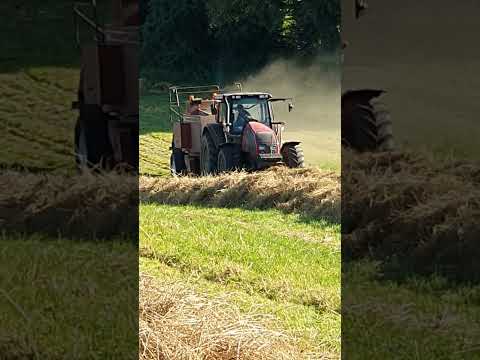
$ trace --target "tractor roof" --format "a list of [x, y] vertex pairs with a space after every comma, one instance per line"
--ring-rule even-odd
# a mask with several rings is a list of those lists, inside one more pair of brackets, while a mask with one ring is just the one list
[[231, 92], [227, 93], [219, 94], [216, 96], [221, 97], [242, 96], [253, 96], [251, 97], [260, 96], [266, 96], [269, 98], [273, 97], [272, 96], [271, 94], [262, 92]]

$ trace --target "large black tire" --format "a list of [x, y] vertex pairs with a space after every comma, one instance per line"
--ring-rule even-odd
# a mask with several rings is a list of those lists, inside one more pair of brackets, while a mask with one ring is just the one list
[[185, 161], [185, 156], [182, 150], [174, 147], [172, 143], [172, 151], [170, 159], [170, 169], [172, 176], [178, 176], [185, 175], [187, 172], [187, 167]]
[[112, 148], [109, 140], [107, 120], [103, 116], [101, 110], [96, 107], [83, 105], [80, 111], [80, 116], [77, 121], [75, 128], [75, 151], [77, 167], [81, 170], [94, 167], [104, 169], [107, 167], [109, 160], [112, 156]]
[[282, 152], [283, 162], [290, 168], [304, 168], [304, 155], [303, 150], [300, 144], [287, 144], [283, 147]]
[[215, 145], [214, 141], [208, 133], [207, 133], [202, 136], [201, 145], [200, 165], [201, 169], [201, 175], [205, 176], [208, 175], [215, 174], [217, 171], [217, 167], [218, 149]]
[[217, 172], [222, 173], [232, 171], [239, 168], [240, 162], [240, 148], [232, 145], [225, 145], [221, 147], [221, 148], [218, 154], [217, 163]]
[[383, 103], [374, 98], [367, 103], [358, 103], [353, 106], [350, 119], [347, 119], [348, 125], [348, 131], [344, 139], [342, 139], [342, 143], [348, 147], [361, 152], [370, 151], [390, 151], [394, 149], [394, 145], [392, 127], [392, 123], [389, 111]]

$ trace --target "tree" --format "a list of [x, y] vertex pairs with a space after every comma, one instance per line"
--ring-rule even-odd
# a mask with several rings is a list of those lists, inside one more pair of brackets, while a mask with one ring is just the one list
[[150, 0], [150, 8], [142, 29], [142, 67], [146, 66], [154, 69], [158, 76], [162, 76], [166, 79], [178, 80], [184, 78], [186, 73], [192, 81], [203, 80], [210, 74], [209, 61], [211, 50], [211, 39], [209, 35], [209, 25], [205, 2], [201, 0]]
[[207, 7], [211, 34], [215, 41], [217, 49], [217, 66], [221, 68], [227, 80], [230, 74], [234, 77], [244, 75], [266, 64], [272, 55], [276, 53], [280, 45], [283, 19], [282, 12], [282, 0], [265, 1], [261, 0], [233, 0], [229, 1], [219, 0], [207, 0]]
[[298, 0], [293, 3], [293, 34], [296, 50], [305, 55], [315, 55], [321, 52], [331, 52], [337, 50], [340, 45], [340, 35], [338, 30], [341, 20], [341, 8], [339, 0]]
[[336, 50], [340, 43], [338, 28], [340, 21], [340, 0], [205, 0], [144, 0], [145, 4], [141, 9], [144, 22], [142, 32], [142, 68], [153, 69], [158, 79], [169, 81], [193, 82], [214, 81], [222, 84], [255, 72], [276, 57], [291, 56], [307, 59], [315, 57], [320, 52], [330, 52]]

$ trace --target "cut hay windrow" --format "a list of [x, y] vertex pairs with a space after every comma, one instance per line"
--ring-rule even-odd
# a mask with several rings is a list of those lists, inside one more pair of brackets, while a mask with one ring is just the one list
[[376, 259], [382, 260], [390, 271], [398, 270], [404, 273], [411, 271], [423, 274], [439, 273], [458, 280], [480, 281], [480, 197], [480, 166], [463, 161], [451, 160], [434, 160], [420, 154], [404, 153], [357, 155], [344, 153], [342, 161], [342, 255], [344, 259], [354, 259], [372, 255]]
[[138, 232], [138, 177], [111, 174], [95, 175], [88, 173], [72, 176], [49, 174], [35, 174], [24, 172], [5, 171], [0, 174], [0, 226], [3, 231], [9, 232], [32, 233], [41, 233], [49, 235], [91, 239], [95, 237], [109, 237]]
[[139, 318], [140, 333], [139, 346], [139, 358], [145, 360], [164, 359], [209, 360], [235, 359], [242, 360], [263, 360], [328, 359], [327, 355], [302, 353], [297, 345], [297, 340], [276, 327], [276, 320], [270, 315], [262, 314], [254, 310], [250, 313], [241, 312], [229, 299], [229, 295], [210, 297], [199, 294], [179, 283], [161, 283], [153, 278], [141, 274], [140, 279]]
[[297, 169], [290, 169], [283, 167], [277, 167], [272, 169], [253, 173], [237, 172], [218, 176], [165, 178], [140, 177], [140, 200], [144, 202], [155, 202], [179, 205], [191, 204], [204, 206], [227, 207], [241, 207], [251, 209], [277, 209], [284, 212], [297, 213], [312, 219], [325, 219], [335, 222], [340, 222], [340, 176], [334, 172], [321, 170], [313, 168]]

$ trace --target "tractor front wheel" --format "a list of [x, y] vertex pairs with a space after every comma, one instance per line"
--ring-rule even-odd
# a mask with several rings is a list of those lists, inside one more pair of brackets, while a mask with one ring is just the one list
[[283, 162], [290, 168], [304, 168], [304, 155], [303, 150], [300, 144], [285, 144], [282, 151]]
[[204, 176], [208, 175], [215, 174], [217, 170], [217, 164], [218, 150], [215, 145], [209, 134], [208, 133], [202, 136], [201, 147], [200, 161], [201, 165], [201, 175]]

